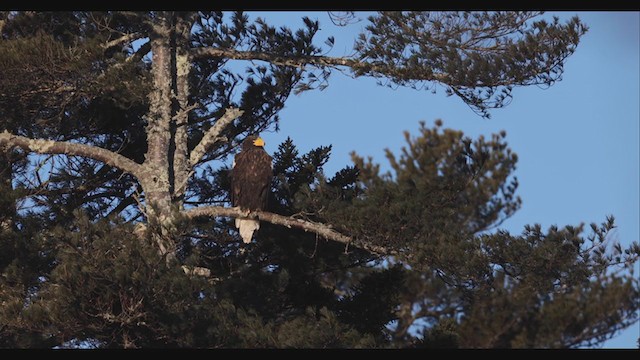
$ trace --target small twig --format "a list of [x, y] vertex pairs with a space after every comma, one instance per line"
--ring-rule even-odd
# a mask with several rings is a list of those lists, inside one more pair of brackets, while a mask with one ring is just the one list
[[314, 258], [317, 252], [318, 245], [319, 239], [319, 237], [316, 233], [315, 244], [313, 252], [310, 257], [312, 259]]

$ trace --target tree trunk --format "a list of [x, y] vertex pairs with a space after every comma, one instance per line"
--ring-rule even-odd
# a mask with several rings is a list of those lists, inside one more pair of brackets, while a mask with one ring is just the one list
[[161, 255], [167, 255], [167, 261], [175, 256], [175, 244], [169, 235], [169, 229], [171, 221], [170, 164], [169, 160], [171, 139], [172, 101], [171, 51], [170, 41], [172, 30], [171, 20], [167, 13], [158, 13], [158, 20], [153, 26], [150, 36], [151, 49], [153, 56], [151, 73], [153, 78], [153, 88], [149, 96], [149, 110], [146, 116], [147, 124], [146, 128], [148, 148], [145, 158], [143, 174], [140, 181], [145, 193], [145, 204], [149, 222], [158, 224], [162, 232], [154, 236], [159, 248]]
[[189, 76], [191, 68], [191, 58], [189, 49], [191, 30], [194, 14], [182, 14], [176, 17], [176, 23], [175, 40], [173, 48], [175, 56], [174, 60], [175, 68], [175, 90], [176, 98], [174, 114], [175, 121], [174, 126], [174, 134], [173, 161], [172, 192], [174, 200], [181, 206], [184, 197], [190, 170], [188, 147], [187, 127], [189, 116]]
[[16, 215], [16, 205], [15, 200], [11, 193], [13, 189], [12, 184], [12, 179], [13, 175], [11, 158], [12, 156], [12, 151], [0, 151], [0, 231], [13, 228], [15, 215]]

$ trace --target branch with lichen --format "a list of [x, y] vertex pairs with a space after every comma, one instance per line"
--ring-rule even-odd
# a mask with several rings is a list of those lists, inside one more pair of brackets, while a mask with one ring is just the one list
[[187, 210], [183, 214], [188, 218], [192, 219], [200, 217], [229, 217], [236, 218], [240, 217], [247, 218], [251, 218], [290, 228], [297, 228], [305, 231], [314, 233], [326, 239], [342, 243], [346, 245], [352, 245], [358, 248], [380, 255], [398, 255], [397, 251], [388, 249], [384, 247], [356, 241], [350, 237], [340, 233], [335, 230], [329, 225], [285, 216], [269, 212], [256, 210], [252, 211], [243, 210], [238, 207], [227, 207], [206, 206]]
[[61, 154], [85, 157], [100, 161], [110, 166], [117, 168], [134, 176], [140, 178], [143, 166], [126, 157], [106, 149], [94, 146], [63, 141], [57, 141], [41, 139], [33, 139], [12, 134], [6, 131], [0, 133], [0, 151], [4, 149], [8, 150], [12, 148], [17, 147], [30, 152], [41, 154]]
[[[361, 75], [367, 74], [375, 76], [378, 75], [395, 75], [389, 72], [400, 72], [387, 66], [383, 66], [364, 61], [343, 57], [334, 57], [314, 55], [284, 56], [264, 52], [248, 51], [207, 47], [208, 48], [197, 48], [192, 50], [194, 58], [220, 57], [237, 60], [262, 60], [277, 65], [303, 68], [308, 65], [312, 66], [329, 67], [338, 67], [338, 66], [351, 68], [356, 74]], [[444, 83], [452, 82], [450, 78], [447, 74], [434, 72], [433, 70], [421, 73], [417, 76], [420, 80], [429, 81], [436, 81]]]
[[101, 45], [104, 49], [108, 49], [115, 46], [125, 43], [134, 41], [143, 37], [144, 36], [140, 33], [130, 33], [122, 36], [116, 39], [107, 42]]
[[218, 119], [215, 123], [204, 135], [199, 143], [191, 152], [189, 160], [192, 168], [199, 163], [202, 158], [206, 153], [216, 142], [226, 139], [220, 135], [224, 128], [245, 112], [236, 108], [228, 108], [222, 117]]

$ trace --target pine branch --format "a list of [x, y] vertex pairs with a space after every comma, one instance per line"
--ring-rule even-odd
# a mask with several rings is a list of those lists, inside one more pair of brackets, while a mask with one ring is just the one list
[[57, 141], [41, 139], [33, 139], [9, 133], [6, 130], [0, 134], [0, 147], [5, 147], [9, 149], [14, 147], [18, 147], [28, 151], [40, 154], [61, 154], [85, 157], [100, 161], [108, 165], [129, 173], [138, 178], [140, 177], [143, 166], [126, 157], [106, 149], [94, 146], [63, 141]]
[[[221, 57], [238, 60], [260, 60], [269, 62], [276, 65], [304, 68], [305, 65], [326, 66], [330, 67], [343, 66], [350, 68], [359, 74], [369, 74], [373, 75], [378, 74], [388, 76], [390, 71], [389, 66], [380, 66], [370, 63], [353, 59], [341, 57], [315, 56], [311, 55], [287, 56], [275, 55], [271, 53], [248, 51], [240, 51], [232, 49], [209, 48], [197, 48], [192, 50], [194, 58]], [[424, 72], [419, 80], [430, 81], [437, 81], [443, 83], [448, 83], [451, 81], [448, 75], [439, 73], [429, 72], [428, 76]]]
[[357, 242], [354, 242], [352, 238], [342, 234], [332, 229], [330, 225], [303, 220], [263, 211], [245, 211], [237, 207], [227, 207], [206, 206], [187, 210], [183, 214], [192, 219], [200, 217], [230, 217], [235, 218], [242, 217], [253, 218], [289, 228], [296, 228], [301, 229], [307, 232], [312, 232], [321, 236], [327, 239], [349, 245], [353, 245], [364, 250], [381, 255], [398, 255], [397, 251], [388, 249], [384, 247]]
[[190, 164], [192, 168], [199, 163], [202, 158], [211, 147], [217, 142], [225, 138], [220, 136], [220, 135], [224, 128], [245, 112], [235, 108], [228, 108], [223, 116], [216, 121], [215, 123], [207, 132], [203, 137], [200, 142], [192, 151], [190, 155]]

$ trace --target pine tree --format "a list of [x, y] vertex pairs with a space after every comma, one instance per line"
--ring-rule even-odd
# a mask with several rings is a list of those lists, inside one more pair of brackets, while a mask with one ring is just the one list
[[[490, 110], [508, 104], [513, 86], [552, 84], [560, 79], [565, 59], [573, 53], [587, 27], [576, 17], [565, 23], [540, 19], [538, 13], [466, 12], [459, 13], [383, 12], [373, 16], [350, 57], [329, 57], [315, 39], [320, 24], [305, 17], [303, 29], [277, 28], [241, 13], [199, 12], [6, 12], [0, 16], [0, 347], [200, 347], [204, 348], [337, 347], [573, 347], [597, 344], [637, 321], [639, 283], [629, 272], [640, 254], [637, 243], [625, 250], [606, 235], [614, 226], [613, 217], [585, 232], [582, 225], [546, 230], [532, 224], [517, 236], [496, 228], [520, 207], [514, 170], [518, 158], [506, 145], [504, 133], [469, 140], [462, 132], [422, 123], [417, 137], [406, 134], [407, 145], [399, 156], [386, 152], [393, 172], [380, 174], [378, 165], [353, 153], [353, 163], [331, 176], [322, 171], [331, 153], [330, 141], [302, 155], [291, 138], [281, 144], [275, 154], [270, 209], [253, 214], [262, 222], [257, 241], [244, 247], [232, 223], [243, 212], [229, 206], [228, 164], [246, 135], [278, 128], [279, 114], [289, 95], [325, 87], [333, 70], [378, 78], [383, 85], [433, 89], [439, 85], [486, 118]], [[350, 13], [332, 17], [336, 25], [346, 25]]]

